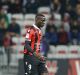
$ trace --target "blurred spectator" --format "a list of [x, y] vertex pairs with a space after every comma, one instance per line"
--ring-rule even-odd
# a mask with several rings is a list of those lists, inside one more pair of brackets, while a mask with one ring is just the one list
[[1, 7], [0, 10], [0, 18], [4, 18], [6, 23], [6, 28], [7, 28], [9, 24], [9, 20], [5, 9]]
[[60, 13], [63, 17], [64, 12], [65, 14], [67, 2], [69, 0], [60, 0], [61, 4], [61, 8]]
[[50, 7], [51, 9], [51, 13], [53, 13], [54, 12], [63, 14], [63, 13], [65, 10], [65, 4], [64, 6], [63, 1], [59, 0], [52, 0]]
[[79, 33], [80, 31], [80, 18], [78, 18], [77, 20], [78, 28]]
[[55, 18], [51, 17], [48, 22], [46, 26], [46, 32], [49, 32], [51, 28], [55, 29], [53, 28], [57, 29], [56, 28], [54, 24], [54, 19]]
[[78, 44], [79, 40], [78, 42], [78, 32], [79, 34], [78, 30], [79, 32], [79, 27], [76, 20], [72, 20], [71, 22], [70, 33], [71, 38], [70, 39], [73, 45], [74, 44]]
[[53, 45], [57, 45], [58, 41], [57, 33], [56, 32], [55, 28], [50, 28], [50, 30], [49, 31], [45, 33], [45, 36], [47, 40], [49, 43], [49, 44]]
[[60, 29], [60, 31], [58, 33], [58, 41], [60, 45], [67, 45], [69, 41], [68, 34], [64, 29], [63, 25]]
[[0, 46], [4, 46], [3, 45], [4, 36], [6, 35], [7, 30], [5, 26], [5, 20], [6, 19], [2, 18], [0, 20]]
[[62, 25], [62, 23], [61, 18], [62, 18], [60, 14], [56, 13], [53, 14], [54, 18], [54, 24], [57, 29], [58, 32], [59, 30]]
[[22, 11], [22, 7], [21, 0], [11, 0], [10, 3], [8, 11], [10, 13], [21, 13]]
[[67, 13], [65, 13], [63, 19], [63, 26], [65, 31], [68, 32], [70, 31], [70, 15]]
[[78, 27], [77, 20], [72, 20], [71, 23], [70, 27], [71, 25], [70, 29], [71, 27], [70, 31], [71, 30], [72, 33], [73, 31], [76, 35], [76, 32], [78, 32]]
[[80, 4], [79, 2], [76, 6], [76, 14], [77, 18], [80, 18]]
[[75, 7], [78, 2], [79, 4], [80, 0], [69, 0], [69, 4], [73, 7]]
[[11, 38], [9, 34], [6, 34], [3, 41], [3, 45], [5, 49], [5, 51], [7, 55], [7, 60], [8, 58], [7, 63], [7, 67], [9, 67], [10, 63], [12, 50], [11, 45]]
[[51, 5], [51, 12], [57, 12], [58, 13], [59, 12], [61, 8], [61, 4], [59, 0], [52, 0]]
[[20, 26], [16, 23], [16, 19], [14, 18], [13, 18], [11, 19], [11, 23], [8, 28], [8, 31], [11, 36], [19, 36], [20, 34]]
[[9, 9], [10, 1], [8, 0], [0, 0], [0, 7], [5, 7], [7, 11], [8, 7]]
[[37, 13], [38, 4], [38, 0], [23, 0], [23, 2], [22, 6], [24, 7], [24, 11], [27, 13]]
[[49, 6], [51, 1], [52, 0], [38, 0], [39, 4], [39, 6]]

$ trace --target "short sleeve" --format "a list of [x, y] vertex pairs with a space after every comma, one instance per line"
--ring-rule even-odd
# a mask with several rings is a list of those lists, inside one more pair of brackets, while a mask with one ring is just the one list
[[32, 37], [34, 34], [34, 33], [33, 29], [30, 29], [28, 28], [26, 33], [26, 37], [25, 37], [27, 41], [31, 41]]

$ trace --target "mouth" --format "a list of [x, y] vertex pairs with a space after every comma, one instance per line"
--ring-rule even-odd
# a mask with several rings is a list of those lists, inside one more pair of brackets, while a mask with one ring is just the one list
[[44, 24], [45, 24], [45, 22], [41, 23]]

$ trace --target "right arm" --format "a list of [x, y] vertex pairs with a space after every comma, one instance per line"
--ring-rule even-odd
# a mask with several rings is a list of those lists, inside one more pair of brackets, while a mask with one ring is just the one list
[[[32, 53], [33, 51], [30, 45], [31, 44], [32, 34], [33, 36], [33, 31], [29, 29], [27, 29], [26, 37], [24, 49], [27, 50], [27, 51]], [[26, 52], [26, 51], [25, 50], [25, 52]]]

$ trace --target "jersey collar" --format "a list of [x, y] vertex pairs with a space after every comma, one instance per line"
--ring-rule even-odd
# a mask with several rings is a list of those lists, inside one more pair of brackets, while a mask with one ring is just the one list
[[34, 23], [33, 25], [35, 28], [40, 30]]

